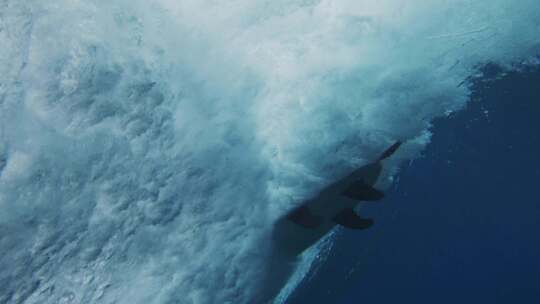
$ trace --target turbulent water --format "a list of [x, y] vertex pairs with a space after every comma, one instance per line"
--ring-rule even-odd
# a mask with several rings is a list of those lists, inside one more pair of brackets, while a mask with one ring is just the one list
[[[429, 141], [430, 120], [463, 108], [468, 99], [470, 78], [479, 77], [478, 68], [489, 62], [512, 68], [536, 62], [535, 55], [540, 54], [540, 3], [536, 0], [377, 1], [357, 0], [235, 0], [231, 1], [193, 0], [101, 0], [0, 0], [0, 283], [0, 303], [250, 303], [266, 290], [262, 278], [268, 274], [269, 234], [274, 220], [336, 178], [372, 159], [396, 139], [408, 141], [386, 169], [384, 184], [390, 182], [398, 162], [415, 157]], [[297, 267], [304, 270], [311, 259], [305, 258]], [[290, 281], [284, 292], [294, 287]]]

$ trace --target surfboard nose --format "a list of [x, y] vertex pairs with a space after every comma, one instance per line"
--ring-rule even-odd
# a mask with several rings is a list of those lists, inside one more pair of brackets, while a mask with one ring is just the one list
[[379, 156], [378, 161], [381, 161], [389, 157], [395, 153], [401, 145], [403, 143], [400, 141], [398, 141], [396, 142], [388, 148]]

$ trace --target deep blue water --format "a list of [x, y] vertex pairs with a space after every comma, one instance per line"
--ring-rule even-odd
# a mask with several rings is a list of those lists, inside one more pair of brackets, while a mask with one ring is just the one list
[[540, 133], [540, 70], [531, 70], [508, 74], [495, 80], [494, 75], [502, 75], [496, 67], [486, 68], [486, 78], [478, 80], [474, 86], [472, 99], [467, 109], [434, 122], [432, 142], [422, 157], [403, 167], [398, 180], [381, 203], [364, 207], [363, 215], [375, 218], [376, 224], [371, 230], [362, 232], [341, 230], [336, 238], [336, 243], [326, 262], [299, 287], [287, 303], [533, 303], [540, 303]]

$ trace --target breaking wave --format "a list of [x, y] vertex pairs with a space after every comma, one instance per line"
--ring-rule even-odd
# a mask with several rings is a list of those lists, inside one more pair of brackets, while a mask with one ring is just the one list
[[[268, 271], [269, 231], [275, 219], [338, 176], [371, 160], [395, 139], [408, 141], [385, 173], [387, 184], [400, 161], [415, 157], [429, 141], [431, 119], [459, 110], [468, 102], [470, 78], [478, 77], [478, 68], [489, 62], [512, 68], [533, 62], [540, 51], [540, 7], [538, 0], [438, 1], [279, 0], [275, 1], [127, 0], [110, 1], [90, 0], [4, 0], [0, 2], [0, 211], [0, 303], [250, 303], [265, 287], [260, 279]], [[310, 257], [299, 267], [305, 270]]]

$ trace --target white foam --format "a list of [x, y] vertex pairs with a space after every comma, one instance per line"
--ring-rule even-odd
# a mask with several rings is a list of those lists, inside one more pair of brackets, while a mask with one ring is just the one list
[[61, 301], [76, 303], [248, 303], [259, 291], [271, 222], [337, 176], [372, 159], [395, 139], [409, 140], [389, 166], [393, 171], [397, 162], [414, 157], [428, 143], [430, 120], [463, 107], [469, 97], [466, 80], [484, 63], [514, 64], [539, 53], [540, 7], [537, 0], [447, 1], [355, 1], [351, 0], [255, 1], [99, 1], [61, 0], [57, 1], [9, 0], [0, 5], [0, 142], [6, 165], [0, 168], [1, 248], [7, 248], [0, 259], [0, 302], [54, 303]]
[[23, 152], [13, 152], [10, 157], [9, 160], [3, 169], [1, 177], [7, 181], [12, 180], [19, 178], [24, 178], [28, 172], [32, 164], [32, 160], [30, 156]]

